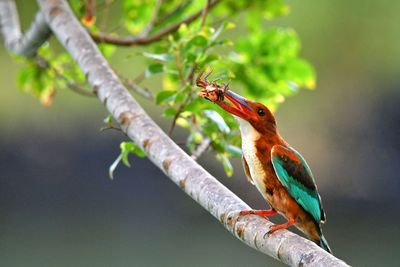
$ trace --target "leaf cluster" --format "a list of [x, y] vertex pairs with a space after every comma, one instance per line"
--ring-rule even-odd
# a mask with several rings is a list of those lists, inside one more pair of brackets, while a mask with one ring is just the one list
[[[209, 141], [209, 147], [215, 154], [217, 160], [221, 162], [228, 177], [233, 173], [230, 158], [241, 156], [239, 132], [237, 124], [233, 117], [220, 109], [214, 104], [197, 97], [198, 89], [195, 85], [195, 80], [199, 70], [215, 70], [209, 79], [233, 84], [235, 90], [248, 97], [262, 102], [274, 109], [287, 97], [295, 95], [302, 88], [315, 89], [315, 72], [311, 64], [300, 56], [301, 43], [295, 31], [290, 28], [265, 26], [265, 22], [289, 14], [289, 6], [282, 0], [209, 0], [195, 1], [175, 0], [167, 1], [153, 0], [121, 1], [105, 0], [96, 2], [96, 17], [87, 27], [89, 31], [98, 32], [107, 28], [109, 12], [116, 4], [120, 11], [118, 26], [112, 34], [117, 37], [121, 34], [137, 37], [155, 36], [172, 25], [180, 25], [162, 38], [157, 38], [144, 48], [131, 47], [135, 54], [139, 53], [147, 59], [143, 71], [143, 76], [136, 84], [157, 74], [162, 81], [162, 89], [154, 93], [154, 105], [163, 106], [163, 116], [172, 122], [168, 131], [171, 136], [176, 126], [186, 129], [187, 135], [185, 142], [188, 152], [194, 154], [205, 141]], [[56, 88], [65, 87], [71, 88], [71, 83], [81, 85], [85, 79], [66, 53], [56, 53], [47, 46], [38, 53], [48, 63], [44, 67], [34, 61], [27, 62], [26, 67], [22, 69], [18, 79], [21, 88], [32, 93], [46, 103], [49, 96], [53, 96]], [[133, 142], [123, 142], [121, 146], [121, 154], [110, 168], [110, 176], [120, 160], [128, 166], [128, 154], [143, 155], [141, 150]], [[81, 3], [85, 1], [71, 1], [78, 18], [88, 17], [89, 10]], [[99, 47], [105, 56], [110, 58], [119, 45], [102, 43]], [[195, 14], [201, 14], [191, 21], [185, 20]], [[240, 23], [239, 29], [235, 29], [235, 23]]]

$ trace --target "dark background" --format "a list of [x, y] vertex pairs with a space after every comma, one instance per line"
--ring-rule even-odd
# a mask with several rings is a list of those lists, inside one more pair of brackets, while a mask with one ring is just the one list
[[[59, 92], [52, 107], [44, 108], [32, 97], [16, 89], [16, 74], [22, 64], [1, 47], [0, 55], [0, 266], [256, 266], [260, 265], [278, 266], [282, 264], [244, 245], [230, 234], [210, 215], [196, 204], [146, 159], [131, 158], [132, 168], [118, 167], [113, 182], [108, 177], [108, 168], [118, 155], [120, 141], [125, 140], [124, 136], [114, 131], [98, 132], [107, 113], [97, 99], [85, 98], [65, 90]], [[390, 1], [289, 1], [292, 14], [273, 23], [296, 28], [303, 43], [302, 56], [313, 62], [318, 74], [317, 91], [304, 91], [284, 103], [276, 113], [282, 135], [306, 158], [316, 176], [328, 219], [323, 230], [336, 256], [355, 266], [394, 266], [400, 263], [399, 245], [400, 179], [398, 171], [400, 160], [400, 36], [398, 11], [400, 2]], [[201, 163], [225, 185], [256, 209], [267, 207], [258, 192], [245, 181], [239, 160], [235, 160], [235, 176], [227, 178], [211, 153], [201, 157]], [[114, 66], [133, 76], [142, 62], [128, 49], [124, 49], [111, 60]], [[29, 25], [36, 5], [18, 0], [23, 26]], [[143, 100], [143, 105], [163, 128], [167, 129], [169, 121], [160, 117], [154, 105]], [[148, 83], [151, 88], [157, 88], [160, 82], [156, 79]], [[176, 140], [184, 139], [184, 131], [175, 135]]]

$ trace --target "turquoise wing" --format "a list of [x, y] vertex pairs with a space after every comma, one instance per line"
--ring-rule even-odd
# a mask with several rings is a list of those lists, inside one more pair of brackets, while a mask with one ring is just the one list
[[325, 222], [325, 214], [322, 207], [321, 201], [314, 178], [309, 167], [303, 157], [298, 152], [291, 148], [289, 148], [279, 145], [275, 145], [271, 151], [271, 156], [273, 167], [278, 178], [283, 185], [300, 206], [312, 216], [316, 222]]

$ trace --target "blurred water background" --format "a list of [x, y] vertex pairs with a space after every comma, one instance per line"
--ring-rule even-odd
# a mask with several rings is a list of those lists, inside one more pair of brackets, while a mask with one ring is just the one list
[[[146, 159], [131, 158], [132, 168], [118, 167], [115, 181], [108, 179], [108, 167], [119, 154], [119, 142], [126, 139], [120, 133], [111, 131], [99, 132], [103, 119], [107, 114], [104, 108], [96, 99], [82, 97], [66, 90], [60, 90], [52, 107], [44, 108], [32, 97], [16, 89], [16, 74], [21, 64], [6, 52], [2, 45], [0, 52], [0, 266], [266, 266], [283, 266], [279, 262], [249, 248], [233, 237], [210, 215], [187, 196]], [[284, 103], [276, 113], [280, 130], [286, 140], [304, 155], [316, 176], [328, 219], [323, 229], [336, 256], [355, 266], [394, 266], [400, 264], [399, 244], [400, 194], [400, 55], [399, 2], [386, 0], [380, 1], [296, 1], [290, 0], [291, 15], [277, 20], [272, 24], [291, 26], [296, 29], [303, 43], [302, 55], [315, 65], [318, 76], [317, 91], [304, 91]], [[219, 164], [215, 163], [212, 154], [207, 154], [199, 161], [214, 175], [253, 207], [261, 209], [266, 207], [258, 192], [245, 181], [239, 158], [235, 162], [235, 175], [228, 179]], [[143, 62], [128, 49], [123, 49], [112, 60], [113, 66], [133, 78]], [[18, 4], [23, 27], [28, 27], [36, 8], [35, 3], [19, 0]], [[169, 123], [149, 101], [140, 101], [155, 120], [166, 130]], [[154, 79], [148, 83], [150, 88], [160, 87], [160, 80]], [[184, 137], [184, 131], [175, 133], [176, 141]]]

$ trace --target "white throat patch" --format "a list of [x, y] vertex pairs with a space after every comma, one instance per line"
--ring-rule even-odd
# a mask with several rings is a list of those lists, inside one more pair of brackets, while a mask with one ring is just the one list
[[243, 155], [249, 167], [250, 174], [253, 181], [257, 188], [265, 198], [265, 186], [263, 181], [265, 176], [265, 173], [262, 164], [259, 160], [256, 155], [256, 150], [255, 143], [262, 135], [256, 130], [254, 128], [250, 123], [240, 118], [237, 118], [238, 123], [239, 121], [242, 141], [242, 149]]

